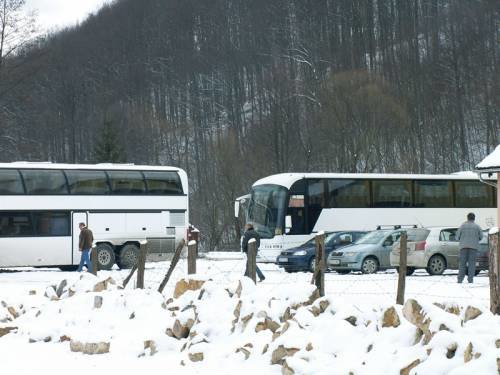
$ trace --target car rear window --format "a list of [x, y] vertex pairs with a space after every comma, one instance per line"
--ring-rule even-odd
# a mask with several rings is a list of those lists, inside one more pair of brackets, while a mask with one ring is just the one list
[[408, 240], [408, 241], [415, 242], [422, 241], [426, 240], [430, 232], [430, 230], [422, 228], [417, 228], [419, 229], [411, 229], [407, 230]]

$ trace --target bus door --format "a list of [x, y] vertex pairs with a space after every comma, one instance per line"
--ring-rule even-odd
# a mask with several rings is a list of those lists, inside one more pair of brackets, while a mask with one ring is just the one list
[[73, 246], [72, 251], [72, 264], [78, 264], [80, 260], [81, 256], [79, 249], [79, 233], [80, 235], [79, 223], [84, 222], [87, 226], [88, 222], [88, 212], [72, 212], [72, 242]]

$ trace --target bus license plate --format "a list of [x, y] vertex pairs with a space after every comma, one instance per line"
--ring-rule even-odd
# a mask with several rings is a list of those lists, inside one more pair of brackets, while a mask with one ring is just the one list
[[282, 257], [280, 257], [279, 260], [281, 262], [288, 262], [288, 258]]
[[335, 265], [339, 265], [340, 264], [340, 260], [336, 259], [332, 259], [334, 260], [331, 260], [331, 264]]

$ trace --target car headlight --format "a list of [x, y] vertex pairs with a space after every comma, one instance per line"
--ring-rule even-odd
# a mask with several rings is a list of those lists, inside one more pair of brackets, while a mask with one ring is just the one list
[[344, 256], [349, 257], [355, 256], [356, 254], [356, 252], [346, 252], [345, 251]]
[[299, 256], [303, 256], [307, 254], [308, 253], [304, 250], [302, 250], [294, 252], [294, 255]]

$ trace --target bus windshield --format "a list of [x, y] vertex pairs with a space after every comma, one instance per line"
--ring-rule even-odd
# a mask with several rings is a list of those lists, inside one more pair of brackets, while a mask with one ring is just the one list
[[272, 238], [283, 233], [286, 200], [287, 196], [287, 191], [284, 187], [276, 185], [260, 185], [253, 188], [250, 202], [248, 208], [248, 221], [253, 223], [255, 229], [262, 238]]

